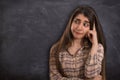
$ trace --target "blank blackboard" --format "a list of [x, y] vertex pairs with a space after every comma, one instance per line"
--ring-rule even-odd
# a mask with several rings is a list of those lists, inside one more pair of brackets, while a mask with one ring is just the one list
[[120, 73], [119, 69], [120, 63], [120, 32], [120, 1], [118, 0], [66, 0], [1, 0], [0, 3], [0, 80], [49, 80], [49, 52], [50, 48], [54, 42], [55, 43], [59, 39], [63, 32], [73, 9], [80, 5], [84, 5], [83, 4], [92, 6], [96, 11], [98, 15], [100, 21], [105, 35], [107, 44], [106, 61], [106, 72], [107, 80], [120, 80]]

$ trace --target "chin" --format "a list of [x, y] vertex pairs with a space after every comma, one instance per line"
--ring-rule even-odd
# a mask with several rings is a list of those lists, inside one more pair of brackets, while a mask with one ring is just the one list
[[74, 36], [75, 39], [83, 39], [85, 37], [83, 36]]

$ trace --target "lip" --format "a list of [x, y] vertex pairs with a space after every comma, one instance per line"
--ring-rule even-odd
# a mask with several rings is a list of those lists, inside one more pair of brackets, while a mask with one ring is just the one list
[[82, 34], [84, 33], [74, 32], [77, 34]]

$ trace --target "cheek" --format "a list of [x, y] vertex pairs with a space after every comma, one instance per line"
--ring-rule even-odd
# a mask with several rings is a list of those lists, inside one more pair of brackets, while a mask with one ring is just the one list
[[85, 33], [86, 32], [90, 30], [90, 28], [88, 27], [86, 28], [84, 28]]
[[74, 32], [75, 28], [72, 24], [71, 27], [71, 32], [73, 36], [74, 34]]
[[72, 32], [75, 28], [74, 25], [71, 25], [71, 30]]
[[91, 29], [89, 28], [85, 28], [84, 31], [85, 34]]
[[71, 24], [71, 31], [74, 31], [72, 30], [76, 29], [77, 26], [75, 24]]

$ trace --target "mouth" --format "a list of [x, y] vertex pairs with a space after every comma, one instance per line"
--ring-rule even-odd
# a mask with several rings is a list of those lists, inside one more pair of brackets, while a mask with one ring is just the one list
[[82, 32], [75, 32], [76, 34], [81, 35], [84, 33]]

